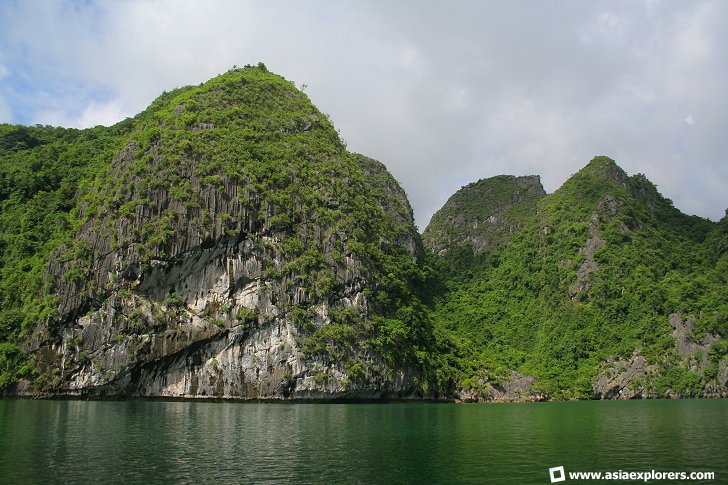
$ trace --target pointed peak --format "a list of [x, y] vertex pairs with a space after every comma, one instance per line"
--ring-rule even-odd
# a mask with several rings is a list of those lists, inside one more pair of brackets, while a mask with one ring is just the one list
[[284, 77], [269, 71], [267, 67], [260, 61], [256, 66], [246, 65], [243, 67], [234, 66], [227, 71], [212, 78], [202, 85], [210, 84], [214, 85], [221, 82], [237, 82], [241, 80], [249, 81], [272, 80], [281, 80], [285, 81]]
[[625, 183], [628, 178], [627, 173], [611, 158], [604, 156], [596, 156], [582, 169], [576, 174], [579, 175], [595, 176], [601, 178], [605, 178]]
[[194, 113], [208, 108], [227, 109], [234, 105], [259, 106], [276, 106], [275, 102], [265, 102], [274, 98], [289, 101], [297, 99], [310, 104], [308, 97], [296, 87], [294, 82], [286, 79], [282, 76], [269, 71], [263, 63], [259, 62], [257, 66], [247, 65], [243, 67], [234, 66], [225, 72], [198, 84], [180, 87], [161, 93], [143, 113], [158, 112], [179, 114], [189, 108]]
[[629, 182], [629, 177], [625, 171], [617, 165], [615, 161], [608, 157], [604, 156], [598, 156], [594, 158], [585, 166], [566, 181], [559, 190], [561, 191], [575, 185], [584, 187], [591, 187], [590, 192], [596, 190], [600, 192], [608, 187], [626, 189]]

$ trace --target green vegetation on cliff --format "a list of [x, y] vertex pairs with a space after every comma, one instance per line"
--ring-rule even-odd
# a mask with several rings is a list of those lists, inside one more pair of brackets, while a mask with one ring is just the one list
[[[111, 296], [137, 294], [139, 281], [156, 269], [176, 262], [192, 249], [245, 241], [271, 258], [262, 262], [264, 281], [283, 290], [275, 304], [301, 324], [303, 353], [312, 360], [343, 363], [354, 377], [375, 377], [360, 359], [383, 359], [380, 378], [389, 379], [396, 368], [410, 367], [426, 389], [426, 351], [432, 340], [428, 317], [419, 295], [423, 273], [420, 258], [422, 249], [405, 194], [381, 163], [347, 151], [327, 116], [318, 111], [293, 83], [271, 73], [262, 65], [231, 70], [199, 86], [180, 88], [160, 96], [145, 111], [110, 128], [98, 127], [86, 130], [2, 125], [0, 133], [0, 203], [2, 281], [0, 291], [0, 386], [5, 387], [22, 375], [29, 377], [38, 365], [27, 359], [21, 344], [23, 340], [53, 342], [79, 317], [99, 309]], [[310, 309], [319, 304], [330, 306], [331, 323], [321, 326]], [[351, 291], [363, 293], [365, 302], [352, 307], [344, 307]], [[224, 328], [225, 311], [210, 309], [209, 320]], [[175, 294], [162, 296], [160, 304], [181, 306]], [[243, 322], [257, 322], [257, 313], [243, 307]], [[44, 363], [52, 375], [54, 363]]]
[[[612, 160], [598, 156], [554, 193], [539, 198], [538, 207], [500, 250], [491, 253], [476, 267], [450, 275], [446, 293], [440, 297], [433, 316], [453, 357], [446, 364], [459, 388], [480, 390], [512, 380], [511, 370], [537, 378], [533, 389], [557, 397], [593, 397], [595, 378], [608, 358], [628, 358], [636, 351], [657, 369], [642, 383], [647, 394], [671, 392], [682, 395], [699, 395], [715, 378], [716, 365], [702, 371], [696, 362], [701, 356], [682, 357], [677, 351], [668, 317], [675, 312], [694, 321], [692, 340], [699, 343], [709, 334], [725, 339], [728, 333], [728, 286], [726, 282], [725, 220], [719, 224], [680, 213], [643, 175], [628, 177]], [[726, 340], [719, 341], [711, 346], [711, 366], [724, 357]], [[435, 264], [452, 266], [446, 258], [439, 258]], [[431, 230], [425, 230], [425, 244], [432, 246], [427, 237]]]
[[108, 162], [120, 146], [120, 140], [132, 127], [129, 119], [109, 128], [99, 127], [81, 130], [37, 126], [33, 127], [0, 125], [0, 390], [19, 376], [30, 372], [26, 357], [17, 343], [23, 332], [48, 317], [53, 310], [54, 301], [43, 292], [44, 275], [51, 253], [64, 241], [70, 237], [72, 224], [70, 214], [76, 204], [79, 184]]

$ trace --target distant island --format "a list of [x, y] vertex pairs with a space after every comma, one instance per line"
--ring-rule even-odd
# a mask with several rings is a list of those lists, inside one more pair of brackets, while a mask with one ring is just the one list
[[4, 397], [153, 398], [297, 400], [413, 400], [514, 401], [728, 396], [728, 216], [717, 222], [682, 213], [641, 174], [628, 176], [612, 159], [598, 155], [552, 194], [546, 194], [538, 176], [498, 176], [474, 182], [453, 194], [420, 235], [406, 194], [382, 163], [347, 150], [333, 125], [294, 84], [259, 65], [233, 69], [202, 84], [162, 93], [145, 111], [113, 126], [78, 129], [0, 124], [0, 392]]

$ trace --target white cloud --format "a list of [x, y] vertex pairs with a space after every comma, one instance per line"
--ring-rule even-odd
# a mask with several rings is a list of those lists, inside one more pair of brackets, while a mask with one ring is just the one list
[[125, 118], [126, 114], [118, 102], [114, 101], [103, 103], [99, 103], [92, 101], [83, 109], [82, 113], [70, 112], [60, 109], [42, 111], [37, 113], [33, 123], [79, 128], [91, 127], [99, 125], [110, 126]]
[[[12, 123], [13, 119], [12, 112], [10, 107], [4, 96], [0, 95], [0, 123]], [[0, 63], [0, 79], [5, 78], [9, 73], [9, 69], [2, 63]]]
[[12, 113], [10, 107], [4, 97], [0, 96], [0, 123], [13, 123], [13, 118]]
[[424, 69], [422, 57], [418, 49], [410, 45], [406, 45], [401, 51], [399, 59], [399, 64], [402, 69], [412, 72], [420, 72]]
[[580, 36], [580, 40], [585, 43], [591, 43], [599, 41], [615, 43], [622, 43], [627, 29], [627, 20], [626, 16], [610, 12], [602, 11], [595, 15], [589, 24], [581, 30]]
[[24, 114], [33, 122], [79, 126], [108, 124], [141, 111], [165, 89], [202, 82], [234, 65], [264, 61], [270, 69], [309, 87], [306, 92], [322, 111], [330, 113], [351, 149], [381, 159], [408, 191], [421, 229], [452, 192], [468, 182], [501, 173], [540, 174], [548, 190], [553, 190], [597, 153], [613, 156], [628, 172], [645, 172], [681, 209], [716, 218], [722, 217], [728, 191], [725, 128], [728, 124], [728, 66], [719, 61], [728, 49], [728, 36], [720, 21], [728, 16], [728, 4], [721, 2], [614, 1], [607, 8], [587, 2], [560, 2], [558, 7], [538, 1], [509, 3], [461, 2], [455, 9], [437, 2], [335, 3], [316, 1], [304, 3], [170, 0], [120, 2], [19, 2], [0, 6], [0, 39], [7, 48], [1, 62], [13, 71], [3, 82], [25, 73], [24, 84], [16, 88], [33, 112]]

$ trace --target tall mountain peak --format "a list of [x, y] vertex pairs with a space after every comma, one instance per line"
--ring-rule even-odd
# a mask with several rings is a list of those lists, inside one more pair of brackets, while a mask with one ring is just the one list
[[606, 156], [596, 156], [582, 169], [578, 173], [582, 175], [603, 177], [620, 181], [625, 181], [628, 177], [627, 173], [612, 159]]
[[[30, 392], [76, 396], [151, 396], [257, 398], [376, 396], [401, 397], [425, 393], [431, 378], [414, 354], [429, 346], [427, 318], [412, 281], [418, 279], [422, 249], [405, 193], [381, 163], [347, 151], [332, 123], [292, 83], [258, 65], [229, 71], [198, 86], [179, 88], [159, 96], [147, 110], [115, 127], [94, 129], [103, 146], [90, 151], [94, 162], [82, 157], [75, 162], [86, 167], [72, 182], [76, 193], [64, 211], [52, 215], [68, 223], [58, 224], [45, 253], [34, 256], [41, 300], [29, 293], [29, 302], [38, 308], [35, 318], [28, 318], [26, 344], [39, 378]], [[22, 330], [13, 323], [12, 339]], [[18, 272], [29, 263], [20, 260]]]

